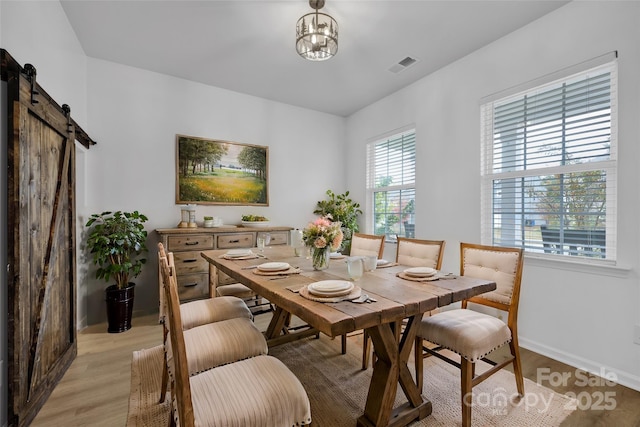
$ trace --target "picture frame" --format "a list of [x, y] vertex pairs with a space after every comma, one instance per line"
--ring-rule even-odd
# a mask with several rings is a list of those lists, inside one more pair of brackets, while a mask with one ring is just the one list
[[242, 143], [176, 134], [176, 204], [224, 205], [269, 206], [268, 177], [268, 147]]

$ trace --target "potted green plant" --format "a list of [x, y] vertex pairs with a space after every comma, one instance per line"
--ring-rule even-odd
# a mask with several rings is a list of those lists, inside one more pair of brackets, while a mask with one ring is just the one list
[[328, 200], [317, 201], [317, 207], [313, 213], [324, 217], [327, 216], [333, 221], [340, 221], [342, 225], [342, 229], [344, 237], [342, 247], [342, 252], [348, 254], [350, 250], [352, 234], [359, 230], [357, 221], [358, 217], [363, 212], [360, 208], [360, 204], [352, 200], [349, 196], [349, 190], [342, 194], [336, 194], [331, 190], [327, 190]]
[[89, 228], [87, 240], [87, 247], [92, 256], [93, 263], [97, 266], [96, 277], [112, 284], [105, 289], [106, 294], [108, 325], [108, 332], [114, 333], [126, 331], [131, 328], [131, 321], [133, 306], [135, 284], [129, 281], [139, 275], [146, 260], [142, 255], [147, 251], [146, 243], [147, 233], [143, 225], [148, 218], [138, 212], [107, 211], [99, 214], [92, 214], [86, 224]]

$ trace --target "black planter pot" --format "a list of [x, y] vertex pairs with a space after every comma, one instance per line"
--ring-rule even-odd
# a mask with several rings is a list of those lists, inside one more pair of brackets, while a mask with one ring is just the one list
[[131, 321], [133, 309], [134, 297], [134, 283], [129, 283], [127, 287], [123, 289], [118, 289], [115, 284], [110, 286], [105, 290], [106, 297], [108, 324], [108, 333], [115, 333], [123, 332], [131, 328]]

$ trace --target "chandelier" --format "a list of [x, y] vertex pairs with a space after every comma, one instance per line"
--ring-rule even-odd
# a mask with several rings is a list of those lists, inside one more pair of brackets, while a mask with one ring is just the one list
[[317, 12], [325, 5], [325, 0], [309, 0], [309, 5], [316, 11], [304, 15], [297, 21], [296, 30], [296, 49], [299, 55], [306, 59], [313, 61], [321, 61], [329, 59], [337, 53], [338, 45], [338, 27], [337, 23], [330, 15]]

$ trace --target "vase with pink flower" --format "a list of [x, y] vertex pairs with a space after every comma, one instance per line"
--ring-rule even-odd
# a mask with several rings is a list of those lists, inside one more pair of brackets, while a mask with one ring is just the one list
[[315, 270], [325, 270], [329, 265], [330, 253], [340, 248], [343, 239], [343, 235], [340, 222], [332, 222], [328, 217], [321, 217], [313, 222], [309, 223], [307, 227], [303, 231], [303, 240], [306, 246], [311, 247], [312, 259], [312, 265]]

